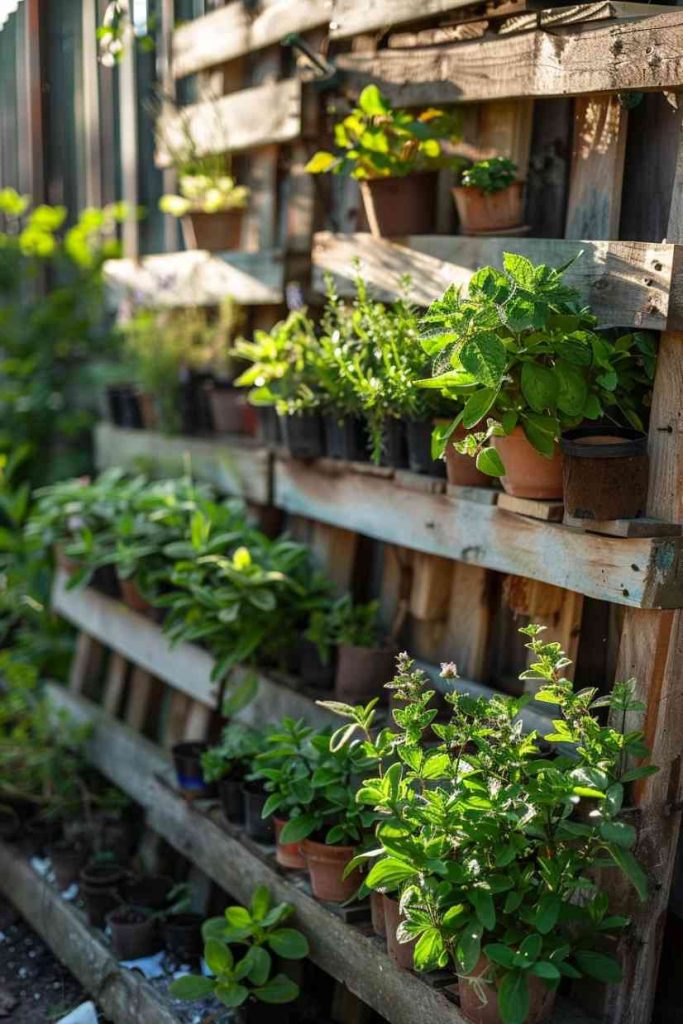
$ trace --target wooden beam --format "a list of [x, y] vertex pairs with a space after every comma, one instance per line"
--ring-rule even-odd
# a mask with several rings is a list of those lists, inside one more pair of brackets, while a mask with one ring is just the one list
[[161, 116], [158, 120], [159, 141], [155, 160], [157, 167], [169, 167], [172, 162], [171, 153], [186, 146], [187, 133], [191, 135], [197, 155], [240, 151], [270, 144], [286, 142], [298, 138], [301, 132], [301, 82], [297, 77], [278, 82], [269, 82], [213, 100], [191, 105]]
[[138, 175], [138, 122], [137, 99], [136, 50], [135, 42], [127, 38], [118, 68], [121, 178], [121, 198], [127, 205], [128, 213], [122, 228], [123, 253], [126, 258], [133, 259], [137, 258], [139, 251], [139, 233], [138, 212], [139, 198]]
[[180, 1024], [171, 1008], [170, 1001], [163, 1000], [139, 972], [122, 968], [100, 935], [88, 926], [82, 913], [70, 902], [65, 901], [57, 890], [33, 870], [17, 853], [16, 847], [0, 843], [0, 891], [52, 950], [57, 957], [96, 1001], [99, 1008], [113, 1024], [130, 1024], [132, 1012], [136, 1020], [148, 1024]]
[[575, 99], [574, 122], [574, 134], [565, 237], [571, 239], [609, 239], [618, 237], [626, 145], [628, 112], [619, 102], [617, 96], [586, 96]]
[[394, 544], [503, 572], [531, 577], [599, 599], [637, 607], [679, 607], [683, 605], [683, 542], [680, 538], [620, 539], [579, 532], [557, 524], [514, 515], [476, 502], [454, 499], [446, 495], [417, 494], [390, 481], [336, 467], [330, 462], [307, 464], [278, 457], [275, 462], [275, 504], [292, 514], [303, 515]]
[[131, 296], [138, 302], [167, 307], [194, 305], [217, 305], [228, 296], [232, 296], [239, 305], [279, 305], [284, 298], [283, 265], [280, 253], [273, 251], [250, 253], [238, 251], [214, 254], [199, 250], [149, 256], [140, 261], [129, 259], [108, 260], [104, 266], [108, 304], [115, 309], [126, 297]]
[[119, 465], [135, 472], [145, 472], [157, 477], [179, 476], [189, 471], [195, 479], [213, 484], [219, 493], [241, 497], [248, 501], [263, 505], [270, 505], [271, 493], [270, 467], [271, 456], [268, 450], [247, 438], [241, 438], [237, 441], [188, 437], [172, 437], [154, 432], [119, 428], [103, 422], [97, 425], [95, 432], [95, 461], [100, 470]]
[[472, 5], [472, 0], [368, 0], [364, 3], [360, 3], [356, 0], [336, 0], [330, 34], [333, 39], [346, 38], [366, 32], [378, 32], [382, 35], [396, 25], [409, 22], [416, 22], [440, 15], [447, 14]]
[[403, 51], [385, 49], [373, 54], [344, 54], [336, 62], [345, 75], [348, 87], [355, 92], [373, 80], [395, 104], [410, 106], [474, 102], [517, 97], [544, 97], [625, 91], [655, 91], [678, 88], [683, 80], [683, 11], [672, 9], [672, 13], [615, 24], [603, 23], [577, 28], [554, 27], [550, 33], [542, 30], [494, 39]]
[[373, 238], [368, 234], [336, 234], [316, 233], [313, 252], [314, 286], [321, 293], [324, 288], [323, 272], [332, 272], [342, 296], [355, 295], [353, 260], [360, 257], [363, 277], [384, 298], [395, 297], [401, 289], [401, 280], [406, 274], [411, 277], [410, 296], [417, 305], [427, 305], [442, 294], [449, 285], [465, 286], [474, 272], [486, 264], [501, 266], [504, 252], [521, 253], [534, 262], [557, 266], [582, 253], [566, 274], [566, 281], [578, 289], [586, 302], [590, 304], [601, 325], [658, 329], [683, 325], [683, 293], [679, 281], [683, 252], [683, 247], [663, 243], [586, 241], [551, 239], [417, 236], [393, 241]]
[[288, 33], [300, 33], [328, 23], [332, 14], [333, 0], [263, 0], [254, 15], [238, 0], [178, 27], [173, 34], [172, 55], [173, 76], [178, 78], [201, 71], [281, 41]]

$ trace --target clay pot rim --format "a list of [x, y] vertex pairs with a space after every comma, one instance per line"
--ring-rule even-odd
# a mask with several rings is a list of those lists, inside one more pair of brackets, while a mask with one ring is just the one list
[[[591, 425], [576, 428], [563, 432], [560, 439], [560, 448], [563, 454], [576, 458], [590, 459], [639, 457], [647, 454], [647, 436], [644, 432], [632, 427]], [[615, 439], [615, 444], [608, 440], [597, 444], [586, 444], [582, 442], [592, 437], [611, 437]]]
[[[115, 924], [119, 927], [137, 927], [152, 922], [154, 912], [151, 908], [147, 908], [133, 904], [126, 904], [122, 903], [113, 910], [108, 912], [105, 916], [106, 923], [110, 925]], [[141, 916], [144, 920], [134, 921], [115, 921], [117, 913], [131, 911]]]
[[306, 855], [306, 847], [310, 848], [311, 853], [322, 850], [330, 855], [325, 859], [341, 859], [349, 855], [355, 856], [356, 846], [348, 845], [332, 844], [322, 843], [316, 840], [310, 838], [306, 838], [300, 841], [300, 847], [303, 854]]
[[346, 643], [340, 643], [337, 645], [339, 650], [346, 649], [356, 651], [367, 651], [379, 654], [393, 654], [398, 653], [398, 647], [392, 640], [388, 640], [384, 643], [370, 646]]
[[487, 196], [501, 194], [509, 189], [518, 188], [525, 185], [527, 179], [521, 178], [517, 178], [501, 189], [497, 189], [493, 191], [486, 191], [475, 186], [468, 186], [461, 183], [452, 187], [451, 191], [455, 194], [457, 190], [467, 193], [476, 193]]

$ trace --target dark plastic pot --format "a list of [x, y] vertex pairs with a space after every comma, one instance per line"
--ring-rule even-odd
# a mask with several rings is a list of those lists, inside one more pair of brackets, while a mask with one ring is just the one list
[[224, 815], [228, 821], [235, 823], [243, 823], [245, 818], [245, 801], [243, 793], [243, 779], [235, 775], [220, 780], [218, 784], [218, 793]]
[[323, 417], [325, 441], [327, 456], [333, 459], [355, 462], [366, 462], [369, 458], [367, 432], [361, 419], [348, 416], [340, 418], [333, 414]]
[[303, 682], [317, 689], [331, 689], [334, 683], [335, 668], [333, 663], [325, 665], [322, 661], [315, 645], [307, 640], [303, 640], [300, 645], [299, 658], [299, 672]]
[[380, 460], [381, 465], [386, 467], [403, 469], [408, 468], [408, 457], [405, 425], [402, 420], [390, 419], [384, 423], [382, 439], [382, 450]]
[[168, 895], [174, 885], [173, 879], [164, 875], [147, 875], [126, 880], [121, 889], [123, 900], [128, 905], [156, 910], [161, 910], [166, 904]]
[[338, 650], [338, 658], [334, 689], [336, 699], [349, 704], [364, 703], [378, 696], [383, 696], [383, 688], [395, 675], [396, 650], [391, 646], [370, 648], [340, 643]]
[[126, 877], [125, 871], [118, 865], [90, 863], [86, 865], [82, 870], [79, 877], [79, 889], [84, 901], [88, 920], [91, 925], [98, 927], [104, 927], [106, 915], [120, 905], [121, 900], [119, 891]]
[[135, 960], [155, 953], [159, 948], [159, 943], [156, 932], [156, 923], [149, 908], [125, 906], [119, 906], [106, 915], [106, 922], [110, 930], [113, 951], [119, 960]]
[[21, 847], [26, 856], [44, 856], [48, 846], [58, 841], [62, 835], [62, 827], [60, 823], [40, 817], [34, 817], [24, 824]]
[[11, 806], [3, 807], [0, 807], [0, 840], [5, 841], [11, 841], [18, 837], [21, 827], [21, 820], [17, 812]]
[[248, 835], [257, 841], [270, 844], [274, 842], [274, 832], [272, 818], [263, 819], [262, 812], [268, 796], [257, 783], [245, 783], [242, 788], [245, 810], [245, 829]]
[[47, 847], [46, 851], [50, 859], [55, 876], [56, 884], [60, 891], [64, 891], [78, 881], [81, 870], [86, 859], [87, 854], [83, 846], [71, 843], [65, 840], [61, 840]]
[[203, 920], [202, 915], [194, 913], [180, 913], [168, 917], [164, 927], [164, 940], [167, 950], [179, 963], [191, 965], [199, 963], [203, 952], [203, 941], [201, 931]]
[[243, 432], [244, 422], [244, 415], [243, 411], [246, 399], [244, 393], [232, 385], [214, 381], [207, 391], [214, 431], [220, 434], [239, 434]]
[[294, 1018], [294, 1013], [291, 1004], [277, 1004], [275, 1015], [273, 1006], [250, 999], [239, 1010], [239, 1024], [274, 1024], [275, 1019], [280, 1024], [289, 1024]]
[[273, 406], [258, 406], [256, 410], [258, 420], [257, 435], [258, 439], [263, 443], [269, 445], [276, 445], [280, 444], [282, 439], [280, 426], [280, 420]]
[[182, 370], [179, 391], [180, 414], [181, 430], [183, 434], [192, 435], [208, 434], [213, 432], [213, 424], [209, 401], [208, 390], [212, 383], [212, 377], [211, 373]]
[[322, 419], [318, 414], [303, 414], [301, 415], [287, 416], [282, 418], [282, 426], [285, 444], [291, 456], [297, 459], [314, 459], [324, 456], [324, 447]]
[[114, 385], [107, 388], [107, 399], [110, 418], [113, 423], [118, 426], [131, 429], [142, 429], [144, 425], [143, 411], [140, 403], [138, 389], [133, 385]]
[[112, 598], [120, 598], [120, 589], [118, 581], [118, 577], [114, 566], [110, 565], [98, 567], [94, 572], [92, 578], [92, 586], [101, 593]]
[[138, 827], [135, 819], [127, 816], [125, 818], [104, 812], [94, 816], [94, 843], [98, 852], [110, 854], [117, 863], [126, 863], [130, 856], [138, 836]]
[[431, 454], [432, 421], [408, 421], [405, 426], [409, 469], [414, 473], [442, 478], [446, 478], [446, 463], [442, 460], [433, 460]]
[[563, 456], [563, 480], [565, 513], [572, 517], [597, 521], [639, 517], [645, 512], [649, 467], [646, 435], [641, 431], [624, 427], [591, 425], [567, 431], [562, 435], [560, 446]]
[[419, 172], [402, 177], [388, 177], [361, 182], [361, 193], [366, 220], [371, 232], [376, 236], [384, 237], [427, 234], [433, 234], [435, 229], [437, 193], [437, 172]]
[[177, 744], [171, 749], [179, 788], [188, 795], [197, 798], [204, 798], [209, 796], [212, 788], [204, 782], [201, 766], [201, 755], [209, 748], [206, 742], [190, 741]]

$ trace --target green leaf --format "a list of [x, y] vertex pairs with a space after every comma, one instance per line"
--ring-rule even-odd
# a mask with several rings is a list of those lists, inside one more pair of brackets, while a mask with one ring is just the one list
[[501, 943], [492, 943], [484, 946], [484, 952], [490, 960], [510, 970], [514, 965], [514, 952], [507, 946]]
[[595, 951], [585, 950], [576, 952], [574, 958], [581, 972], [599, 981], [607, 983], [618, 983], [621, 979], [622, 973], [619, 963], [611, 957]]
[[443, 940], [437, 928], [429, 927], [422, 933], [415, 946], [413, 957], [415, 968], [422, 971], [433, 970], [445, 965], [447, 956]]
[[283, 928], [272, 932], [269, 936], [267, 940], [270, 947], [277, 955], [290, 960], [302, 959], [308, 955], [309, 949], [309, 945], [306, 938], [302, 933], [295, 929], [289, 928]]
[[555, 453], [555, 441], [559, 434], [559, 423], [555, 418], [536, 414], [527, 414], [523, 419], [522, 425], [527, 438], [534, 448], [548, 458], [552, 458]]
[[280, 842], [286, 844], [297, 843], [313, 833], [319, 824], [318, 818], [311, 814], [302, 814], [286, 822], [280, 834]]
[[483, 388], [473, 393], [467, 400], [464, 407], [462, 417], [462, 423], [465, 428], [469, 429], [473, 427], [485, 417], [495, 402], [499, 392], [497, 388]]
[[400, 883], [415, 876], [418, 872], [417, 868], [405, 862], [389, 857], [378, 861], [371, 869], [365, 882], [369, 888], [374, 889], [382, 887], [393, 888]]
[[555, 372], [560, 385], [557, 400], [557, 407], [568, 416], [579, 416], [583, 414], [588, 394], [588, 387], [583, 373], [574, 366], [559, 359], [555, 365]]
[[479, 451], [476, 458], [476, 466], [481, 472], [491, 476], [498, 477], [505, 474], [505, 467], [497, 450], [492, 447], [487, 447]]
[[472, 918], [470, 922], [461, 933], [456, 948], [456, 958], [463, 974], [470, 974], [478, 962], [481, 951], [481, 941], [483, 930], [480, 922]]
[[647, 877], [641, 866], [631, 851], [617, 845], [610, 845], [608, 848], [611, 855], [624, 874], [628, 877], [636, 890], [641, 900], [646, 900], [648, 893], [648, 882]]
[[521, 376], [521, 390], [526, 401], [533, 411], [541, 413], [554, 409], [559, 393], [559, 381], [552, 369], [532, 362], [525, 362], [522, 367]]
[[215, 986], [214, 993], [217, 999], [226, 1006], [232, 1008], [240, 1006], [245, 1002], [249, 995], [249, 990], [245, 987], [233, 981], [228, 983], [220, 983]]
[[242, 930], [251, 930], [253, 923], [250, 913], [245, 907], [237, 906], [231, 906], [226, 909], [225, 914], [226, 921], [231, 928]]
[[469, 372], [482, 384], [486, 387], [498, 388], [507, 368], [507, 355], [506, 350], [499, 338], [493, 332], [481, 332], [470, 338], [465, 342], [459, 354], [462, 365]]
[[214, 938], [222, 940], [226, 929], [226, 921], [224, 917], [215, 917], [206, 920], [203, 922], [201, 930], [203, 940], [205, 941], [210, 938]]
[[474, 889], [468, 895], [469, 900], [474, 908], [478, 919], [485, 928], [490, 931], [494, 929], [496, 921], [496, 916], [494, 904], [491, 894], [480, 890]]
[[272, 964], [272, 958], [266, 949], [261, 946], [251, 946], [244, 958], [247, 962], [248, 971], [247, 975], [251, 983], [258, 986], [265, 984], [269, 976]]
[[525, 257], [518, 254], [508, 253], [504, 253], [503, 258], [503, 265], [508, 274], [524, 289], [530, 291], [534, 290], [535, 284], [535, 269], [533, 264]]
[[540, 934], [545, 935], [551, 932], [557, 922], [561, 907], [561, 901], [555, 894], [546, 894], [540, 900], [536, 911], [535, 922], [536, 929]]
[[633, 826], [621, 821], [608, 821], [600, 822], [599, 829], [599, 833], [602, 839], [610, 843], [612, 843], [629, 850], [636, 843], [636, 831]]
[[169, 987], [169, 993], [175, 998], [183, 1000], [194, 1001], [203, 999], [210, 995], [213, 991], [214, 983], [213, 979], [192, 975], [184, 975], [172, 981]]
[[533, 974], [545, 980], [555, 981], [561, 979], [561, 974], [559, 970], [555, 965], [548, 961], [537, 961], [530, 969]]
[[299, 993], [299, 989], [298, 985], [284, 974], [278, 974], [265, 985], [253, 990], [253, 993], [258, 1000], [270, 1004], [282, 1004], [290, 1002], [296, 999]]
[[209, 969], [212, 973], [217, 976], [230, 971], [233, 966], [234, 960], [231, 950], [226, 943], [214, 938], [210, 938], [206, 940], [204, 950], [204, 958]]
[[526, 975], [521, 971], [513, 971], [504, 975], [498, 989], [498, 1000], [500, 1016], [503, 1024], [525, 1024], [529, 1011], [529, 999]]
[[358, 99], [358, 106], [364, 113], [371, 117], [386, 115], [390, 109], [379, 88], [375, 84], [370, 84], [363, 89]]
[[257, 673], [253, 672], [246, 672], [244, 677], [237, 685], [230, 687], [224, 699], [223, 703], [222, 712], [225, 717], [229, 718], [235, 715], [249, 704], [255, 698], [259, 685], [259, 678]]
[[536, 933], [531, 933], [525, 937], [520, 946], [518, 954], [526, 960], [535, 961], [539, 956], [542, 946], [542, 938], [540, 934]]

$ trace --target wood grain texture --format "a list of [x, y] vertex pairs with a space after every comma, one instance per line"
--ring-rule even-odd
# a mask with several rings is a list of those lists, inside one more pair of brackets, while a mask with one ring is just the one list
[[388, 31], [395, 25], [427, 19], [434, 16], [449, 13], [471, 5], [473, 0], [367, 0], [363, 3], [353, 0], [336, 0], [330, 34], [333, 39], [347, 38], [365, 32]]
[[618, 237], [628, 119], [628, 112], [619, 102], [617, 96], [586, 96], [575, 99], [574, 116], [574, 133], [565, 237], [571, 239], [609, 239]]
[[159, 167], [168, 167], [172, 163], [171, 152], [182, 150], [189, 130], [198, 155], [240, 151], [270, 144], [290, 141], [298, 137], [301, 131], [301, 83], [297, 78], [278, 82], [270, 82], [221, 97], [216, 100], [197, 103], [160, 116], [158, 123], [159, 141], [154, 163]]
[[172, 47], [172, 67], [174, 77], [179, 78], [236, 58], [280, 41], [290, 32], [303, 32], [329, 22], [332, 12], [333, 0], [262, 0], [255, 13], [251, 13], [241, 1], [236, 1], [178, 27], [173, 34]]
[[632, 326], [656, 329], [683, 324], [683, 291], [680, 280], [682, 248], [666, 244], [549, 239], [418, 236], [398, 240], [374, 239], [368, 234], [350, 235], [319, 233], [315, 236], [313, 255], [315, 288], [322, 293], [324, 271], [332, 272], [342, 296], [355, 295], [353, 259], [359, 257], [364, 278], [381, 297], [390, 298], [399, 294], [401, 277], [407, 274], [411, 277], [410, 295], [416, 304], [427, 305], [441, 294], [451, 283], [463, 288], [478, 268], [487, 264], [501, 266], [504, 252], [520, 253], [537, 263], [543, 262], [558, 266], [582, 251], [582, 255], [567, 272], [565, 280], [578, 289], [603, 326]]
[[485, 506], [440, 495], [417, 495], [389, 481], [342, 470], [322, 470], [318, 467], [280, 458], [275, 461], [275, 504], [293, 514], [303, 515], [394, 544], [503, 572], [531, 577], [600, 599], [638, 607], [680, 607], [683, 603], [683, 579], [680, 574], [683, 543], [679, 538], [651, 539], [617, 539], [579, 532], [554, 523], [548, 523], [500, 511], [494, 506]]
[[274, 250], [252, 253], [234, 251], [218, 254], [194, 250], [148, 256], [139, 261], [126, 259], [108, 260], [104, 266], [108, 306], [116, 310], [125, 299], [133, 299], [136, 303], [164, 307], [174, 307], [192, 305], [217, 305], [229, 295], [241, 305], [279, 305], [284, 296], [282, 256]]
[[121, 967], [99, 935], [87, 925], [84, 915], [73, 904], [62, 899], [61, 895], [43, 878], [38, 875], [17, 853], [16, 847], [0, 843], [0, 891], [17, 909], [22, 916], [41, 937], [65, 966], [80, 982], [112, 1024], [129, 1024], [133, 1021], [149, 1024], [178, 1024], [178, 1019], [169, 1005], [165, 1004], [141, 974]]
[[239, 496], [255, 504], [269, 505], [271, 496], [270, 466], [271, 456], [268, 450], [245, 437], [233, 440], [167, 436], [156, 432], [124, 429], [102, 422], [97, 425], [95, 432], [95, 458], [98, 469], [102, 470], [116, 466], [162, 478], [182, 475], [189, 470], [194, 479], [212, 484], [220, 494]]
[[374, 80], [393, 102], [407, 106], [480, 101], [518, 97], [546, 97], [622, 91], [654, 91], [677, 88], [683, 79], [683, 12], [674, 9], [671, 13], [614, 24], [608, 22], [585, 26], [578, 31], [573, 27], [553, 27], [552, 32], [537, 31], [490, 40], [460, 43], [441, 47], [415, 49], [408, 52], [386, 49], [373, 55], [348, 54], [338, 57], [338, 65], [346, 72], [349, 87], [355, 90]]

